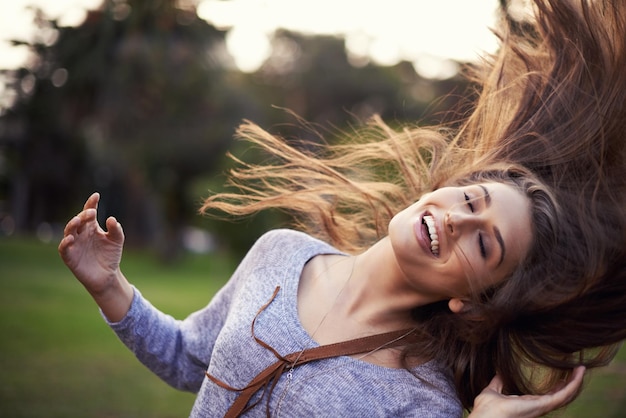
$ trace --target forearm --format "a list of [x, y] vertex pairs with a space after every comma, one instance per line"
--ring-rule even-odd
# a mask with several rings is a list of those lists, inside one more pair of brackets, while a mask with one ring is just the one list
[[[132, 351], [140, 362], [166, 382], [175, 388], [194, 392], [198, 391], [203, 379], [211, 349], [208, 342], [197, 340], [205, 334], [209, 334], [209, 330], [204, 328], [205, 322], [201, 322], [196, 329], [191, 325], [183, 326], [183, 322], [176, 319], [158, 310], [147, 300], [142, 296], [139, 290], [131, 286], [133, 297], [130, 308], [124, 317], [118, 322], [110, 321], [105, 314], [105, 319], [121, 341]], [[201, 330], [200, 336], [196, 330]]]

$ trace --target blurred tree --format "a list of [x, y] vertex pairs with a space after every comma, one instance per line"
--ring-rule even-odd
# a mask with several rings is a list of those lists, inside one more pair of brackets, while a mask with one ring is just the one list
[[246, 107], [241, 94], [231, 94], [229, 84], [225, 82], [225, 68], [232, 66], [224, 47], [224, 34], [197, 17], [193, 8], [180, 8], [174, 1], [116, 0], [105, 2], [100, 10], [90, 12], [79, 27], [61, 27], [38, 11], [36, 21], [40, 34], [31, 45], [35, 58], [29, 65], [10, 74], [17, 96], [14, 106], [2, 116], [2, 146], [11, 164], [2, 197], [10, 202], [12, 215], [19, 230], [30, 230], [42, 222], [60, 221], [75, 209], [74, 205], [95, 188], [103, 192], [102, 215], [114, 213], [125, 223], [130, 241], [157, 242], [165, 249], [164, 254], [174, 254], [178, 244], [178, 227], [189, 214], [189, 199], [185, 196], [188, 182], [201, 173], [211, 172], [230, 141], [233, 126], [240, 117], [233, 109]]
[[[245, 117], [283, 136], [316, 137], [296, 124], [286, 113], [271, 106], [286, 108], [320, 127], [329, 140], [348, 123], [358, 123], [377, 113], [392, 123], [425, 120], [455, 104], [454, 95], [433, 103], [435, 98], [467, 86], [458, 78], [436, 82], [420, 78], [408, 62], [385, 68], [369, 64], [356, 67], [350, 64], [342, 38], [327, 36], [312, 37], [281, 30], [274, 35], [272, 55], [258, 72], [249, 75], [236, 70], [224, 44], [225, 34], [197, 17], [192, 0], [106, 0], [98, 10], [89, 12], [84, 22], [76, 27], [62, 27], [37, 11], [38, 36], [29, 45], [35, 58], [24, 68], [3, 73], [16, 97], [13, 106], [0, 115], [0, 201], [7, 203], [7, 208], [0, 207], [0, 217], [8, 211], [21, 232], [32, 230], [43, 222], [63, 223], [93, 189], [102, 191], [101, 216], [115, 215], [125, 226], [129, 244], [151, 244], [160, 249], [164, 259], [174, 259], [180, 248], [182, 226], [202, 222], [195, 215], [199, 190], [220, 189], [214, 175], [228, 167], [223, 153], [231, 144], [233, 129]], [[283, 219], [275, 214], [264, 214], [240, 224], [205, 223], [237, 251], [245, 251], [259, 234]], [[247, 149], [247, 159], [256, 157]]]
[[308, 121], [325, 126], [345, 127], [346, 120], [365, 121], [374, 114], [380, 114], [385, 120], [402, 122], [433, 121], [433, 117], [439, 112], [450, 109], [457, 101], [452, 95], [445, 100], [434, 101], [456, 89], [466, 89], [466, 83], [458, 77], [448, 80], [427, 80], [420, 77], [409, 62], [405, 62], [389, 67], [382, 67], [369, 63], [357, 67], [351, 64], [345, 48], [344, 38], [330, 36], [309, 36], [287, 31], [278, 31], [273, 38], [273, 53], [258, 72], [252, 75], [255, 84], [263, 97], [270, 98], [275, 105], [289, 109], [302, 116]]

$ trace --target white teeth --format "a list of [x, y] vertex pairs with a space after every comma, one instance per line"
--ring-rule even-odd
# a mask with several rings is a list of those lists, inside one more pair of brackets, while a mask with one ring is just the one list
[[438, 235], [436, 232], [434, 219], [432, 216], [426, 215], [423, 219], [428, 229], [431, 241], [431, 252], [435, 255], [439, 255], [439, 244]]

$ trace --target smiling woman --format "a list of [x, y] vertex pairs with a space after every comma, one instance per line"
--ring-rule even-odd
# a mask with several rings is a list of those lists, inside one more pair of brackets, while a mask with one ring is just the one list
[[[244, 166], [232, 173], [232, 180], [244, 192], [209, 197], [203, 209], [244, 215], [269, 207], [282, 207], [298, 216], [299, 226], [345, 251], [368, 254], [369, 270], [355, 266], [356, 275], [369, 282], [370, 292], [398, 302], [381, 317], [389, 318], [408, 305], [427, 343], [405, 349], [405, 355], [436, 359], [451, 368], [462, 404], [467, 407], [495, 373], [499, 373], [506, 393], [545, 393], [579, 363], [590, 367], [606, 364], [614, 353], [612, 345], [626, 337], [626, 325], [621, 317], [626, 291], [619, 283], [624, 274], [625, 243], [625, 144], [623, 140], [626, 78], [620, 68], [626, 61], [626, 5], [615, 1], [535, 1], [537, 13], [535, 21], [517, 22], [509, 14], [500, 30], [503, 43], [498, 55], [472, 71], [481, 91], [471, 114], [459, 129], [410, 127], [395, 132], [376, 117], [363, 131], [346, 139], [347, 144], [333, 147], [305, 144], [297, 151], [253, 124], [242, 125], [238, 136], [267, 150], [279, 161], [273, 166]], [[507, 197], [514, 204], [497, 210], [507, 221], [459, 234], [459, 250], [449, 251], [454, 224], [447, 216], [465, 208], [464, 216], [478, 218], [490, 199], [492, 209], [507, 184], [528, 201]], [[436, 269], [440, 261], [457, 260], [469, 293], [453, 293]], [[446, 186], [460, 187], [454, 210], [427, 207], [430, 192], [439, 197]], [[417, 296], [406, 283], [416, 286], [424, 276], [438, 283], [437, 292]], [[388, 239], [394, 243], [383, 262], [370, 253]], [[481, 268], [483, 254], [492, 257], [496, 270]], [[530, 202], [530, 222], [521, 209]], [[463, 224], [457, 232], [468, 231]]]
[[472, 417], [535, 417], [565, 405], [577, 395], [584, 368], [606, 365], [614, 356], [617, 344], [626, 337], [626, 158], [626, 2], [605, 0], [535, 0], [536, 20], [522, 23], [503, 15], [499, 53], [472, 71], [480, 91], [467, 118], [447, 126], [390, 128], [378, 117], [338, 145], [281, 139], [248, 121], [239, 128], [237, 137], [265, 150], [270, 157], [260, 165], [241, 163], [229, 175], [235, 191], [208, 196], [201, 210], [210, 214], [249, 215], [265, 209], [284, 209], [294, 216], [295, 230], [269, 231], [256, 242], [228, 282], [206, 307], [179, 322], [153, 308], [127, 280], [119, 266], [125, 234], [115, 218], [106, 219], [106, 232], [97, 224], [98, 193], [89, 197], [82, 212], [68, 222], [58, 251], [98, 304], [112, 328], [142, 362], [172, 386], [198, 393], [191, 416], [363, 416], [461, 416], [465, 407]]
[[433, 280], [439, 289], [426, 303], [433, 303], [442, 300], [451, 300], [456, 311], [461, 305], [457, 299], [467, 298], [471, 291], [480, 292], [495, 285], [514, 270], [525, 258], [530, 249], [533, 238], [531, 196], [526, 196], [521, 189], [501, 183], [488, 183], [462, 187], [445, 187], [422, 196], [419, 201], [398, 214], [390, 221], [388, 234], [395, 258], [405, 276], [411, 280]]

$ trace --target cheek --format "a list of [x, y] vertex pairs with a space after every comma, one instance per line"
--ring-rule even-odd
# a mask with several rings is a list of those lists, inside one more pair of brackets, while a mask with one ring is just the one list
[[493, 273], [486, 270], [482, 265], [482, 260], [472, 249], [471, 245], [473, 242], [464, 241], [459, 242], [447, 264], [447, 271], [451, 282], [455, 283], [460, 296], [468, 296], [472, 293], [479, 292], [494, 283], [490, 283], [493, 278]]
[[459, 270], [465, 272], [465, 276], [474, 277], [480, 274], [478, 268], [479, 260], [476, 260], [476, 254], [473, 248], [475, 243], [470, 235], [465, 235], [455, 244], [450, 257], [455, 259], [455, 267]]
[[450, 283], [454, 284], [458, 294], [465, 296], [473, 286], [472, 284], [476, 281], [477, 274], [465, 259], [462, 254], [455, 255], [454, 259], [449, 261], [447, 268]]
[[398, 212], [389, 222], [388, 229], [388, 234], [389, 232], [390, 236], [397, 227], [400, 221], [403, 212]]
[[388, 235], [393, 238], [398, 238], [402, 241], [407, 241], [411, 237], [415, 216], [416, 218], [417, 209], [414, 204], [398, 213], [390, 220], [388, 227]]

